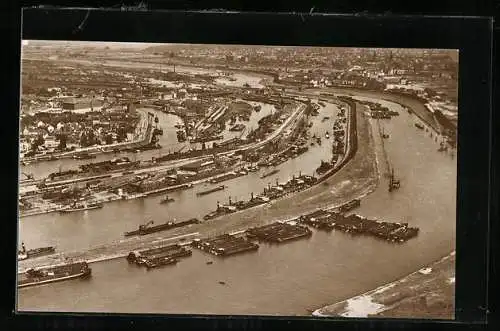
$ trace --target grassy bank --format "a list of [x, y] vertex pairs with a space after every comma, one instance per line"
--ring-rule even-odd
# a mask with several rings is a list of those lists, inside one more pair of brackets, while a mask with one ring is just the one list
[[312, 315], [319, 316], [365, 317], [384, 318], [411, 318], [434, 319], [454, 319], [455, 277], [455, 252], [401, 279], [358, 296], [316, 310]]

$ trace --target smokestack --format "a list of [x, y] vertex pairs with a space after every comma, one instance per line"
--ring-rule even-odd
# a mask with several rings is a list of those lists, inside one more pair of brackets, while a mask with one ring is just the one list
[[232, 205], [232, 201], [230, 195], [229, 198], [229, 205]]
[[221, 209], [220, 208], [220, 204], [218, 200], [217, 202], [217, 210]]
[[251, 200], [254, 200], [254, 195], [252, 191], [251, 194]]
[[278, 178], [276, 178], [276, 186], [278, 186]]

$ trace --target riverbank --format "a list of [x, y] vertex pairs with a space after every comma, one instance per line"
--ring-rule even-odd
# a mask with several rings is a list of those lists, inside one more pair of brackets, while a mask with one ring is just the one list
[[400, 279], [365, 293], [316, 310], [312, 315], [318, 317], [332, 317], [336, 316], [346, 317], [411, 318], [434, 319], [454, 319], [455, 279], [455, 251], [443, 258]]

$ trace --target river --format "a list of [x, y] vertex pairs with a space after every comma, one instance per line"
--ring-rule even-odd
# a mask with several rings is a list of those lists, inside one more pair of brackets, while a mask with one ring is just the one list
[[[414, 127], [416, 117], [401, 109], [399, 105], [385, 101], [377, 101], [401, 113], [391, 120], [372, 121], [372, 125], [381, 176], [380, 184], [374, 192], [363, 199], [361, 207], [355, 212], [365, 216], [395, 221], [404, 221], [421, 228], [419, 236], [402, 245], [395, 245], [364, 236], [354, 238], [339, 232], [325, 233], [314, 230], [312, 238], [278, 246], [262, 245], [257, 252], [219, 260], [193, 249], [193, 255], [174, 266], [150, 271], [128, 265], [124, 259], [92, 264], [93, 276], [90, 280], [57, 283], [18, 290], [18, 306], [20, 310], [143, 313], [253, 314], [272, 315], [308, 315], [314, 309], [362, 293], [406, 275], [440, 258], [455, 249], [456, 213], [456, 159], [447, 154], [437, 152], [438, 145], [429, 133]], [[257, 193], [269, 182], [286, 180], [297, 172], [310, 173], [330, 152], [330, 145], [324, 142], [321, 146], [311, 146], [308, 152], [279, 166], [280, 172], [263, 180], [255, 173], [226, 182], [229, 189], [199, 198], [193, 196], [203, 185], [187, 191], [171, 194], [177, 201], [167, 206], [158, 204], [160, 197], [110, 203], [105, 205], [103, 209], [65, 215], [51, 214], [23, 218], [20, 222], [20, 238], [30, 247], [56, 245], [59, 250], [77, 250], [122, 238], [122, 232], [135, 228], [149, 218], [157, 222], [173, 218], [182, 219], [201, 216], [207, 211], [214, 209], [217, 200], [225, 202], [229, 195], [235, 199], [247, 199], [252, 191]], [[402, 186], [400, 190], [388, 194], [385, 164], [378, 127], [381, 123], [390, 137], [384, 142], [388, 157]], [[328, 104], [318, 117], [312, 118], [314, 124], [312, 130], [323, 137], [325, 129], [331, 129], [331, 122], [320, 122], [324, 112], [336, 114], [336, 106]], [[205, 264], [208, 260], [215, 262], [211, 265]], [[167, 134], [161, 139], [169, 139]]]

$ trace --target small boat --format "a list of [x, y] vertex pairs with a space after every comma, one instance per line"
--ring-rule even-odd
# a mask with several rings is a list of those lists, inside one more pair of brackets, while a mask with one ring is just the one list
[[415, 125], [415, 127], [421, 130], [425, 129], [424, 128], [424, 126], [418, 123], [413, 124]]
[[394, 169], [392, 167], [391, 169], [391, 173], [389, 181], [388, 190], [390, 192], [391, 192], [400, 188], [400, 180], [395, 179], [394, 173]]
[[227, 284], [223, 281], [219, 281], [219, 284], [223, 285]]
[[169, 197], [167, 194], [160, 202], [160, 204], [164, 204], [172, 202], [176, 201], [174, 200], [176, 199]]
[[323, 116], [322, 122], [324, 122], [330, 119], [330, 117], [329, 116], [325, 116], [324, 118]]
[[327, 131], [325, 135], [326, 139], [330, 139], [328, 138], [330, 137], [328, 132]]
[[225, 185], [221, 185], [219, 186], [205, 191], [197, 192], [196, 194], [197, 196], [201, 196], [209, 194], [215, 192], [220, 191], [225, 189], [226, 187]]
[[261, 110], [261, 106], [260, 105], [256, 105], [255, 107], [254, 105], [254, 109], [257, 113], [258, 112]]
[[206, 264], [209, 265], [213, 264], [213, 261], [207, 261]]

